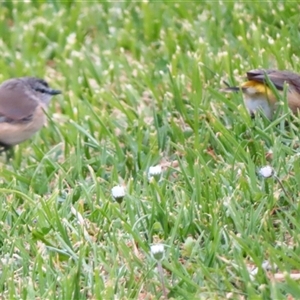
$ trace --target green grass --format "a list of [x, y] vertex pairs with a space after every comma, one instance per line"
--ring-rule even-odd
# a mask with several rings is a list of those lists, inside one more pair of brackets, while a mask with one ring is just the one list
[[[236, 85], [242, 82], [246, 71], [257, 67], [287, 69], [300, 73], [299, 52], [299, 8], [294, 1], [259, 2], [215, 1], [182, 2], [160, 1], [136, 2], [126, 1], [114, 2], [63, 1], [49, 0], [29, 3], [6, 1], [0, 4], [0, 81], [13, 77], [30, 75], [44, 78], [54, 87], [62, 90], [63, 94], [54, 98], [48, 112], [48, 125], [31, 139], [15, 148], [15, 156], [9, 163], [1, 156], [0, 205], [0, 299], [160, 299], [163, 294], [155, 262], [150, 253], [150, 244], [161, 243], [165, 244], [164, 277], [169, 299], [285, 299], [289, 296], [297, 299], [300, 294], [299, 281], [289, 278], [290, 273], [300, 272], [300, 250], [299, 246], [300, 210], [299, 203], [300, 177], [299, 120], [291, 115], [284, 104], [277, 119], [269, 121], [262, 117], [250, 118], [239, 94], [225, 95], [220, 91], [224, 80]], [[259, 168], [268, 164], [273, 167], [287, 194], [275, 178], [264, 179], [257, 175]], [[126, 186], [126, 195], [121, 206], [111, 197], [111, 188], [119, 184]], [[165, 165], [160, 182], [148, 180], [148, 168], [159, 164]], [[265, 260], [277, 266], [267, 274], [261, 266]], [[269, 278], [274, 273], [287, 275], [283, 281]], [[251, 275], [248, 269], [258, 266], [257, 275]], [[287, 126], [286, 119], [294, 121]]]

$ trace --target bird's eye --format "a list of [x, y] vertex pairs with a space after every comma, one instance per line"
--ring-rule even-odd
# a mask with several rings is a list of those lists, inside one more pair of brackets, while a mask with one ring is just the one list
[[42, 93], [46, 93], [47, 91], [45, 89], [41, 88], [35, 88], [35, 91]]

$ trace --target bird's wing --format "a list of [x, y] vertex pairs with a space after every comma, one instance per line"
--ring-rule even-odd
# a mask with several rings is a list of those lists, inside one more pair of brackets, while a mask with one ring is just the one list
[[32, 115], [34, 111], [38, 104], [38, 102], [34, 95], [30, 95], [30, 90], [27, 90], [27, 88], [21, 80], [17, 79], [12, 79], [6, 81], [0, 85], [0, 122], [10, 122], [17, 121], [28, 118]]
[[296, 90], [299, 94], [300, 92], [300, 75], [297, 74], [292, 72], [286, 71], [282, 71], [270, 69], [269, 70], [257, 69], [258, 70], [254, 70], [247, 72], [247, 76], [248, 80], [250, 80], [265, 83], [266, 81], [266, 74], [278, 90], [283, 90], [284, 86], [285, 82], [286, 83], [290, 84], [291, 88]]

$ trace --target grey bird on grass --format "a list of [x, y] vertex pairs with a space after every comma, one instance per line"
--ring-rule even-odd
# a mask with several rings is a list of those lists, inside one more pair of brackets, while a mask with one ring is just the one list
[[61, 93], [61, 91], [50, 88], [48, 84], [45, 80], [33, 77], [21, 77], [7, 80], [0, 85], [0, 142], [1, 152], [11, 149], [12, 147], [29, 139], [38, 131], [42, 128], [46, 121], [46, 117], [45, 112], [49, 104], [50, 100], [53, 96]]

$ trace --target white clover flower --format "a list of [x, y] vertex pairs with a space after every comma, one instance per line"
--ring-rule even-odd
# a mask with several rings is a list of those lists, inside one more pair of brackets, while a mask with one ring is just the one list
[[151, 245], [150, 249], [151, 251], [152, 256], [158, 261], [162, 260], [164, 257], [164, 245], [162, 244], [154, 244], [156, 245]]
[[274, 175], [274, 171], [272, 167], [270, 166], [266, 166], [261, 168], [260, 167], [259, 173], [262, 177], [267, 178], [269, 178], [273, 176]]
[[123, 186], [117, 185], [119, 186], [114, 186], [111, 190], [112, 195], [115, 200], [119, 203], [122, 202], [123, 199], [125, 195], [125, 188]]
[[153, 178], [154, 176], [156, 179], [160, 179], [160, 177], [162, 172], [162, 168], [161, 165], [156, 165], [158, 166], [150, 166], [148, 172], [148, 178], [149, 180]]
[[160, 276], [160, 280], [164, 297], [164, 299], [168, 299], [167, 292], [166, 288], [165, 287], [163, 269], [162, 265], [162, 261], [164, 258], [165, 253], [164, 250], [164, 245], [162, 244], [155, 244], [150, 246], [152, 257], [156, 260], [157, 266], [157, 270]]

